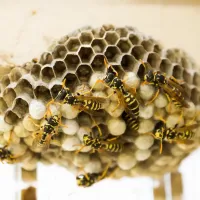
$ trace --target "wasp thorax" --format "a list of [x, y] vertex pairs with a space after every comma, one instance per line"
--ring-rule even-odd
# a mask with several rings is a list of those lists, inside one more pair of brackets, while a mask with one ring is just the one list
[[156, 80], [161, 84], [165, 84], [166, 83], [166, 79], [164, 75], [160, 74], [156, 74]]
[[105, 80], [104, 78], [105, 83], [109, 83], [112, 82], [115, 77], [114, 73], [108, 73], [105, 78]]

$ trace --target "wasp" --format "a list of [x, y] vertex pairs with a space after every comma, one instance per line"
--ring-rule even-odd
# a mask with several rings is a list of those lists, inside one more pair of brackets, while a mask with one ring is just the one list
[[173, 128], [167, 128], [166, 126], [166, 122], [164, 119], [160, 118], [160, 119], [156, 124], [152, 133], [155, 139], [160, 140], [160, 153], [162, 153], [162, 144], [164, 140], [170, 143], [174, 142], [183, 143], [189, 144], [193, 142], [191, 139], [194, 137], [194, 133], [192, 130], [197, 128], [199, 126], [198, 124], [186, 125], [180, 127], [179, 128], [177, 123]]
[[[98, 182], [106, 177], [109, 174], [107, 174], [109, 170], [109, 165], [111, 164], [108, 164], [105, 169], [102, 173], [89, 173], [81, 174], [76, 177], [77, 185], [81, 187], [89, 187], [93, 185], [93, 184]], [[110, 176], [114, 173], [115, 169], [116, 168], [114, 168], [110, 170], [111, 172], [109, 176]]]
[[161, 88], [163, 90], [167, 97], [169, 102], [173, 102], [177, 108], [180, 108], [178, 109], [185, 107], [185, 108], [189, 108], [189, 105], [185, 99], [186, 94], [182, 86], [181, 85], [181, 81], [178, 80], [172, 76], [168, 78], [167, 78], [165, 74], [164, 74], [159, 71], [153, 71], [152, 69], [146, 70], [147, 69], [146, 66], [142, 60], [140, 60], [146, 71], [147, 71], [144, 76], [144, 80], [143, 84], [147, 84], [155, 86], [156, 90], [155, 94], [153, 97], [147, 104], [152, 103], [157, 97], [160, 92]]
[[40, 126], [34, 122], [32, 123], [36, 126], [40, 128], [40, 132], [39, 133], [37, 132], [32, 135], [34, 135], [33, 146], [35, 147], [39, 147], [45, 150], [49, 148], [50, 142], [52, 138], [58, 131], [59, 126], [62, 126], [67, 127], [67, 126], [62, 124], [61, 121], [61, 117], [60, 117], [57, 115], [53, 115], [48, 118], [46, 116], [45, 119], [47, 122], [44, 126]]
[[138, 130], [139, 128], [139, 119], [138, 118], [134, 118], [130, 117], [125, 111], [122, 113], [122, 117], [126, 122], [129, 128], [134, 130]]
[[104, 104], [106, 100], [107, 99], [102, 97], [86, 96], [78, 94], [76, 95], [70, 91], [70, 89], [65, 86], [66, 80], [65, 78], [62, 83], [62, 88], [59, 92], [57, 96], [47, 104], [47, 107], [51, 104], [55, 102], [56, 103], [64, 104], [68, 104], [77, 108], [81, 110], [92, 111], [97, 111], [103, 109], [102, 106], [103, 102]]
[[[82, 146], [77, 152], [76, 150], [76, 154], [80, 152], [85, 146], [89, 146], [93, 149], [92, 150], [93, 153], [99, 150], [105, 150], [111, 152], [121, 152], [123, 149], [123, 144], [119, 143], [112, 143], [111, 141], [118, 139], [116, 138], [118, 137], [107, 138], [105, 139], [95, 138], [90, 135], [88, 135], [84, 134], [83, 139], [83, 145], [80, 146]], [[100, 135], [102, 135], [101, 133]]]
[[[89, 92], [91, 92], [93, 89], [96, 83], [101, 82], [103, 82], [108, 88], [112, 88], [114, 91], [111, 95], [107, 96], [110, 97], [112, 94], [117, 93], [118, 99], [118, 103], [116, 107], [113, 111], [114, 112], [120, 105], [122, 103], [124, 107], [126, 112], [129, 116], [130, 117], [136, 119], [139, 117], [139, 103], [135, 96], [130, 92], [130, 88], [124, 83], [125, 82], [118, 77], [118, 72], [114, 69], [112, 65], [109, 66], [107, 60], [105, 59], [104, 58], [104, 62], [107, 69], [106, 75], [104, 79], [102, 80], [97, 80], [93, 87], [91, 88]], [[136, 91], [134, 88], [134, 92], [136, 95]]]
[[0, 149], [0, 159], [3, 164], [3, 161], [12, 162], [13, 162], [15, 158], [12, 154], [10, 150], [7, 149], [7, 146], [9, 145], [7, 145], [1, 148]]

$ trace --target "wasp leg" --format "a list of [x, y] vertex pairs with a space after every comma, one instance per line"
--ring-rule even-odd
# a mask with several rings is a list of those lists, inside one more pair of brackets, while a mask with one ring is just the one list
[[118, 99], [118, 103], [116, 107], [114, 108], [112, 112], [116, 111], [116, 110], [121, 104], [121, 102], [119, 98]]
[[114, 137], [110, 139], [106, 139], [106, 143], [107, 142], [113, 141], [119, 138], [119, 136], [115, 137]]
[[183, 80], [179, 80], [172, 76], [170, 76], [169, 79], [170, 79], [178, 84], [181, 84], [179, 85], [184, 84], [184, 81]]
[[160, 154], [162, 154], [163, 146], [163, 142], [161, 138], [160, 143]]
[[40, 125], [36, 124], [33, 119], [29, 116], [30, 121], [36, 126], [36, 127], [41, 128]]
[[155, 117], [156, 118], [166, 124], [166, 120], [162, 117], [156, 114], [154, 115]]
[[81, 146], [81, 148], [76, 151], [75, 150], [75, 155], [77, 155], [84, 147], [85, 149], [85, 145], [82, 145], [78, 144], [76, 145], [72, 145], [75, 146]]
[[181, 120], [182, 118], [183, 120], [183, 110], [181, 110], [181, 113], [178, 119], [177, 124], [179, 124]]
[[98, 177], [98, 181], [103, 180], [101, 179], [105, 178], [106, 175], [108, 171], [109, 167], [111, 163], [108, 163], [106, 167], [101, 176]]
[[144, 105], [149, 105], [150, 104], [156, 99], [160, 92], [160, 88], [159, 90], [158, 88], [153, 98]]

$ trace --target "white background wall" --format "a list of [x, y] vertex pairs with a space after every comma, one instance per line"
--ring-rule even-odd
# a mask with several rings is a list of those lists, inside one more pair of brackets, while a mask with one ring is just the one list
[[[185, 49], [199, 64], [200, 62], [199, 50], [200, 46], [200, 27], [199, 23], [200, 19], [200, 4], [193, 5], [190, 0], [188, 4], [179, 5], [175, 5], [166, 0], [155, 0], [145, 4], [132, 0], [84, 0], [80, 1], [76, 0], [71, 1], [67, 0], [0, 0], [0, 58], [5, 54], [12, 54], [14, 62], [20, 64], [37, 56], [48, 47], [52, 40], [83, 26], [88, 25], [95, 27], [101, 26], [102, 24], [109, 23], [119, 26], [129, 25], [137, 27], [140, 31], [152, 36], [162, 42], [165, 47], [177, 47]], [[110, 180], [106, 180], [86, 190], [77, 189], [75, 185], [74, 177], [63, 169], [56, 166], [48, 168], [40, 165], [38, 173], [38, 190], [39, 200], [72, 199], [93, 199], [95, 194], [97, 199], [105, 199], [109, 196], [114, 199], [125, 199], [149, 200], [153, 199], [152, 189], [154, 182], [150, 179], [123, 179], [119, 182], [114, 182]], [[199, 150], [186, 159], [180, 169], [183, 173], [184, 187], [184, 200], [200, 200], [200, 192], [199, 188], [200, 182], [200, 152]], [[20, 188], [24, 187], [23, 183], [15, 182], [15, 167], [0, 164], [0, 189], [1, 199], [12, 200], [16, 198], [17, 192]], [[36, 11], [35, 15], [31, 14]]]

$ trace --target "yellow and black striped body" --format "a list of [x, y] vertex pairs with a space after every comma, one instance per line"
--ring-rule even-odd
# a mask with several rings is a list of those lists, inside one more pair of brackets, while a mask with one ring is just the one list
[[88, 135], [84, 135], [83, 138], [83, 142], [85, 146], [91, 146], [91, 147], [94, 152], [102, 149], [110, 152], [121, 152], [123, 149], [123, 145], [119, 143], [114, 143], [109, 141], [110, 139], [111, 138], [101, 139], [97, 138], [93, 138], [93, 137]]
[[129, 92], [125, 91], [123, 91], [123, 94], [124, 100], [128, 109], [131, 111], [134, 116], [134, 118], [138, 118], [139, 116], [139, 103], [135, 97]]
[[4, 160], [11, 161], [13, 160], [13, 158], [12, 154], [9, 150], [4, 147], [2, 148], [0, 148], [0, 161], [3, 162]]
[[55, 129], [59, 124], [60, 117], [59, 119], [58, 115], [54, 115], [52, 116], [48, 119], [45, 120], [47, 120], [47, 124], [44, 125], [42, 129], [43, 131], [43, 133], [39, 142], [39, 145], [44, 145], [46, 143], [46, 139], [48, 135], [55, 133]]
[[193, 138], [194, 134], [194, 132], [190, 130], [186, 130], [181, 132], [177, 132], [174, 128], [170, 128], [166, 130], [166, 139], [169, 140], [189, 140]]
[[102, 149], [105, 149], [106, 151], [113, 152], [121, 152], [122, 151], [124, 146], [122, 144], [118, 143], [113, 143], [107, 142], [109, 143], [102, 144]]
[[80, 99], [79, 101], [84, 108], [88, 110], [95, 111], [102, 109], [102, 104], [94, 100], [83, 100], [81, 101]]
[[77, 185], [81, 187], [89, 187], [91, 186], [98, 181], [98, 180], [101, 175], [101, 173], [88, 173], [86, 174], [87, 175], [81, 174], [76, 177]]
[[85, 146], [91, 146], [94, 151], [95, 149], [95, 151], [101, 148], [102, 147], [102, 143], [101, 143], [100, 139], [96, 138], [94, 138], [91, 136], [85, 134], [83, 137], [83, 142]]
[[139, 118], [134, 118], [130, 117], [125, 111], [122, 113], [122, 118], [123, 118], [130, 129], [137, 130], [139, 129]]
[[163, 89], [168, 99], [168, 100], [173, 102], [177, 108], [182, 108], [184, 107], [188, 108], [189, 106], [187, 102], [186, 103], [185, 98], [183, 94], [184, 91], [182, 87], [175, 78], [167, 78], [159, 71], [152, 72], [154, 71], [150, 69], [144, 77], [144, 80], [149, 83], [147, 84], [153, 85], [158, 89]]
[[180, 140], [189, 140], [193, 138], [194, 137], [194, 133], [191, 129], [196, 127], [196, 125], [189, 126], [177, 127], [178, 125], [177, 123], [174, 128], [167, 128], [165, 123], [163, 121], [159, 121], [155, 126], [153, 133], [155, 139], [164, 140], [166, 139], [167, 141]]

